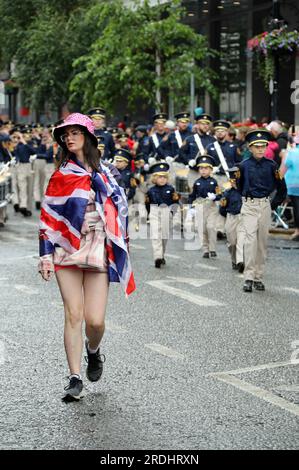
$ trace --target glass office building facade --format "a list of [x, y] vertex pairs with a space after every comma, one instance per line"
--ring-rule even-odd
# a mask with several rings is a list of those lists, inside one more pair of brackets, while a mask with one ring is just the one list
[[[220, 56], [211, 63], [212, 67], [219, 75], [218, 85], [220, 93], [219, 99], [216, 103], [207, 96], [197, 96], [197, 102], [215, 117], [242, 120], [249, 116], [255, 116], [257, 120], [271, 116], [270, 103], [270, 93], [265, 87], [263, 82], [258, 76], [253, 63], [246, 51], [247, 40], [264, 31], [269, 31], [269, 22], [273, 16], [273, 1], [265, 0], [185, 0], [184, 4], [187, 12], [186, 20], [197, 32], [208, 36], [210, 46], [220, 52]], [[291, 85], [294, 80], [299, 78], [298, 57], [293, 56], [279, 69], [278, 114], [280, 119], [289, 123], [299, 122], [299, 114], [297, 108], [291, 101], [291, 95], [293, 91]], [[290, 30], [295, 29], [299, 30], [299, 0], [279, 0], [280, 15], [287, 24]]]

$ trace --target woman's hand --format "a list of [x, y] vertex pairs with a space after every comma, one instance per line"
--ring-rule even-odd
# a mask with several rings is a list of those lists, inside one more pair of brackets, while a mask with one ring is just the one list
[[41, 270], [40, 273], [42, 277], [45, 281], [49, 281], [51, 277], [52, 271], [48, 270]]

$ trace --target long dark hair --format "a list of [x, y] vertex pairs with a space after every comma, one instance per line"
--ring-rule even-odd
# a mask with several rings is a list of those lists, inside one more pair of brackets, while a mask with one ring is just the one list
[[[100, 151], [96, 148], [91, 139], [88, 133], [85, 131], [84, 134], [84, 141], [83, 152], [86, 163], [94, 170], [99, 171], [101, 155]], [[72, 157], [73, 154], [66, 149], [68, 148], [62, 147], [61, 154], [59, 160], [59, 167], [65, 162]], [[85, 130], [85, 128], [81, 126], [77, 126], [82, 130]]]

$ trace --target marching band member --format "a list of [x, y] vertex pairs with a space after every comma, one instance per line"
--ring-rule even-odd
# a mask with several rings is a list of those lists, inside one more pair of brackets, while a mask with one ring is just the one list
[[227, 239], [227, 244], [231, 257], [232, 265], [232, 269], [237, 270], [241, 273], [244, 271], [244, 250], [245, 232], [242, 217], [240, 213], [242, 205], [242, 197], [237, 188], [236, 180], [239, 174], [239, 170], [238, 167], [233, 167], [229, 169], [230, 181], [230, 188], [224, 191], [220, 200], [220, 205], [219, 210], [221, 214], [226, 217], [225, 227]]
[[[270, 132], [263, 130], [252, 130], [245, 137], [252, 155], [240, 164], [240, 175], [237, 181], [238, 188], [243, 197], [243, 202], [241, 211], [245, 234], [244, 257], [245, 266], [244, 273], [245, 282], [242, 289], [246, 292], [252, 292], [253, 286], [256, 290], [265, 291], [265, 286], [262, 280], [264, 275], [267, 247], [268, 234], [271, 221], [271, 209], [275, 209], [285, 198], [287, 193], [285, 182], [281, 177], [276, 163], [269, 159], [265, 158], [265, 153], [270, 137]], [[274, 199], [270, 202], [270, 195], [275, 190], [277, 191]]]
[[194, 219], [199, 222], [199, 236], [202, 226], [203, 234], [202, 242], [203, 254], [203, 258], [212, 258], [217, 256], [216, 249], [216, 223], [218, 211], [217, 206], [215, 201], [220, 199], [220, 190], [216, 179], [211, 176], [213, 172], [213, 167], [215, 164], [214, 158], [209, 155], [198, 156], [196, 160], [196, 166], [200, 175], [200, 176], [195, 182], [191, 194], [189, 195], [188, 202], [192, 206], [194, 202], [202, 208], [202, 214], [196, 214], [200, 217]]
[[150, 167], [149, 171], [152, 176], [152, 180], [153, 186], [148, 190], [147, 199], [150, 205], [150, 213], [149, 217], [150, 223], [150, 229], [153, 251], [155, 267], [161, 269], [161, 265], [165, 265], [165, 253], [168, 239], [170, 235], [169, 231], [171, 218], [175, 208], [173, 205], [179, 201], [180, 196], [175, 191], [174, 187], [168, 183], [169, 173], [169, 164], [165, 162], [157, 162]]

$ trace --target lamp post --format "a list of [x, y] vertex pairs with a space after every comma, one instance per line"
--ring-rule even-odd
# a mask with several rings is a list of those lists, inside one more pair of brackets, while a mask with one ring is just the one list
[[[269, 91], [271, 96], [270, 105], [270, 112], [271, 120], [275, 120], [278, 119], [278, 97], [279, 75], [279, 56], [277, 51], [273, 51], [274, 59], [274, 74], [273, 81], [271, 78], [269, 85]], [[272, 18], [269, 25], [272, 30], [278, 29], [282, 26], [284, 22], [281, 18], [280, 13], [280, 0], [272, 0]]]

